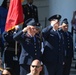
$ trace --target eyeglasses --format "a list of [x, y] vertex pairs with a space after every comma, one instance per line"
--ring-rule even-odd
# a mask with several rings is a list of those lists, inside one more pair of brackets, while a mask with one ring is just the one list
[[34, 67], [37, 68], [41, 67], [42, 66], [31, 65], [34, 69]]

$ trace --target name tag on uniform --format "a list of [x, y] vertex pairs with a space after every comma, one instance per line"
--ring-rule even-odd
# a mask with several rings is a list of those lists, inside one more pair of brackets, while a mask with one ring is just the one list
[[50, 36], [55, 36], [52, 34], [50, 34]]

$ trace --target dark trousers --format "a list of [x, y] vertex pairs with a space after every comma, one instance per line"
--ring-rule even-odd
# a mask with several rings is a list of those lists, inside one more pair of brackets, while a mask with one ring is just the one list
[[72, 60], [72, 58], [68, 57], [70, 58], [66, 58], [65, 63], [65, 65], [63, 67], [63, 75], [69, 75], [70, 73], [71, 66]]
[[[20, 71], [19, 60], [15, 61], [17, 60], [13, 60], [13, 58], [15, 55], [15, 51], [12, 51], [6, 50], [4, 54], [4, 60], [6, 64], [6, 67], [9, 67], [13, 69], [16, 75], [20, 75], [19, 74]], [[19, 52], [18, 54], [18, 59], [19, 57]]]
[[57, 63], [53, 63], [49, 62], [50, 63], [45, 63], [46, 69], [47, 67], [48, 75], [62, 75], [63, 69], [63, 65], [58, 63], [57, 65]]
[[30, 66], [25, 64], [21, 64], [20, 67], [20, 75], [25, 75], [30, 72]]
[[2, 41], [2, 38], [0, 38], [0, 48], [1, 56], [2, 56], [4, 49], [4, 45]]

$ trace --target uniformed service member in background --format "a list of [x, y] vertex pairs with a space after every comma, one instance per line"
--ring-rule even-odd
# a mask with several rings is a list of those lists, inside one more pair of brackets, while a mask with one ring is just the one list
[[2, 55], [4, 50], [4, 46], [2, 36], [2, 34], [4, 31], [6, 20], [8, 11], [10, 0], [3, 0], [3, 1], [0, 7], [0, 47], [1, 57]]
[[26, 20], [26, 22], [25, 22], [27, 26], [28, 27], [26, 27], [15, 35], [14, 36], [13, 38], [21, 44], [21, 48], [22, 48], [20, 57], [19, 61], [20, 67], [20, 75], [25, 75], [30, 72], [30, 66], [33, 60], [36, 59], [41, 60], [42, 53], [41, 52], [41, 40], [39, 36], [37, 34], [39, 30], [39, 27], [38, 22], [37, 24], [33, 18], [29, 18], [31, 19]]
[[[24, 17], [24, 23], [27, 19], [31, 18], [34, 18], [35, 20], [35, 22], [39, 22], [38, 19], [38, 10], [37, 6], [33, 5], [33, 0], [26, 0], [27, 2], [27, 3], [23, 5], [23, 9]], [[23, 28], [27, 25], [23, 24]]]
[[48, 73], [48, 75], [62, 75], [63, 69], [63, 64], [64, 54], [62, 41], [61, 36], [58, 31], [58, 30], [60, 23], [61, 15], [57, 14], [52, 16], [48, 19], [50, 21], [50, 25], [43, 29], [42, 32], [42, 36], [44, 40], [43, 39], [44, 45], [44, 50], [42, 58], [43, 62], [47, 69]]
[[63, 71], [63, 75], [69, 75], [70, 73], [71, 66], [73, 55], [73, 38], [72, 33], [68, 31], [69, 24], [67, 18], [66, 18], [62, 21], [61, 26], [61, 30], [60, 30], [63, 35], [64, 40], [64, 44], [65, 58], [64, 64], [63, 67], [64, 65]]
[[[19, 61], [18, 61], [20, 53], [20, 46], [18, 42], [17, 51], [16, 49], [17, 54], [15, 54], [15, 49], [16, 45], [15, 42], [16, 42], [13, 38], [14, 32], [15, 34], [15, 29], [11, 29], [11, 30], [7, 32], [8, 31], [4, 31], [3, 34], [4, 46], [5, 46], [3, 54], [3, 63], [5, 63], [4, 68], [7, 67], [8, 67], [12, 68], [17, 75], [19, 75]], [[17, 59], [15, 59], [15, 56], [17, 56]]]
[[2, 34], [0, 34], [0, 59], [1, 59], [4, 49], [4, 45], [2, 39]]

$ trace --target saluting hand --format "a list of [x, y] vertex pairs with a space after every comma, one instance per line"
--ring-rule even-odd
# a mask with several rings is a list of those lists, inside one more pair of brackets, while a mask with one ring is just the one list
[[59, 21], [57, 20], [52, 20], [51, 23], [52, 27], [54, 25]]
[[29, 30], [31, 31], [31, 27], [29, 26], [25, 27], [22, 31], [25, 32]]

